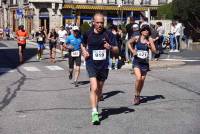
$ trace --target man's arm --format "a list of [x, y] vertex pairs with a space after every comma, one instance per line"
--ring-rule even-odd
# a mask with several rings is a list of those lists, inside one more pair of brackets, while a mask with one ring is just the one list
[[86, 48], [86, 45], [82, 44], [81, 43], [81, 48], [82, 54], [85, 59], [89, 58], [90, 54], [89, 56], [89, 53]]

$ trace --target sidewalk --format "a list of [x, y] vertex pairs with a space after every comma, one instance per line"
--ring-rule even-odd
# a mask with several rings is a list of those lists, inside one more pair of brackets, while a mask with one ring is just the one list
[[[179, 66], [187, 64], [186, 63], [182, 61], [170, 61], [159, 59], [161, 60], [155, 61], [150, 61], [150, 66], [151, 70], [153, 68], [163, 68], [174, 67]], [[121, 69], [132, 69], [132, 63], [124, 63], [126, 64], [122, 66]], [[27, 41], [27, 44], [35, 45], [36, 47], [36, 43], [32, 41]], [[49, 46], [47, 45], [45, 45], [46, 49], [49, 49]], [[58, 49], [55, 50], [57, 51], [55, 52], [60, 53], [60, 50]], [[67, 54], [66, 50], [65, 52], [64, 50], [64, 54]]]
[[[180, 61], [172, 61], [161, 60], [157, 61], [150, 61], [150, 69], [155, 68], [166, 68], [180, 66], [184, 65], [187, 63]], [[121, 67], [123, 68], [121, 69], [131, 69], [132, 68], [132, 64], [130, 62], [129, 64], [127, 63]]]

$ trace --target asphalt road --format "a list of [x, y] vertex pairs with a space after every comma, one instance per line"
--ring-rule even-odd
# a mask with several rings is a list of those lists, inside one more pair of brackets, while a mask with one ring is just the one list
[[48, 54], [45, 50], [44, 60], [40, 61], [35, 60], [36, 47], [33, 45], [27, 45], [26, 56], [27, 61], [23, 65], [19, 66], [17, 61], [17, 48], [15, 42], [11, 41], [9, 42], [0, 42], [0, 118], [0, 134], [95, 134], [93, 133], [102, 134], [199, 134], [200, 130], [200, 71], [200, 66], [199, 62], [190, 62], [178, 67], [156, 68], [152, 69], [148, 74], [142, 94], [143, 98], [143, 103], [138, 106], [134, 106], [132, 102], [134, 91], [134, 83], [135, 79], [129, 69], [115, 70], [110, 71], [109, 77], [105, 84], [104, 93], [104, 101], [100, 102], [101, 123], [98, 127], [90, 124], [91, 110], [89, 103], [89, 84], [87, 74], [83, 66], [79, 82], [79, 87], [75, 88], [71, 81], [67, 77], [67, 60], [59, 58], [55, 64], [50, 63], [48, 59]]

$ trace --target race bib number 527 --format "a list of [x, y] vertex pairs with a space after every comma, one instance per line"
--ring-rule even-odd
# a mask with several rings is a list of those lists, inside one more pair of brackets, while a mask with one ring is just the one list
[[137, 53], [137, 57], [141, 58], [142, 59], [146, 59], [148, 56], [148, 51], [138, 50]]
[[106, 50], [93, 50], [93, 60], [106, 60]]

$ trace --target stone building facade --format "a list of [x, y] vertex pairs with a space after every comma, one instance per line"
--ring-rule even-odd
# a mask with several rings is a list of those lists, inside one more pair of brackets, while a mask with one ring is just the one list
[[[39, 26], [43, 26], [48, 32], [52, 28], [58, 28], [62, 25], [71, 24], [81, 25], [84, 21], [90, 21], [92, 17], [95, 12], [103, 12], [105, 15], [105, 22], [108, 23], [113, 22], [118, 24], [122, 22], [126, 22], [129, 16], [133, 16], [137, 19], [139, 19], [141, 13], [150, 18], [154, 16], [159, 5], [168, 3], [173, 0], [0, 0], [0, 27], [4, 27], [8, 26], [15, 30], [20, 23], [24, 24], [26, 28], [30, 33], [32, 29], [37, 30]], [[23, 15], [21, 17], [19, 11], [22, 8]]]

